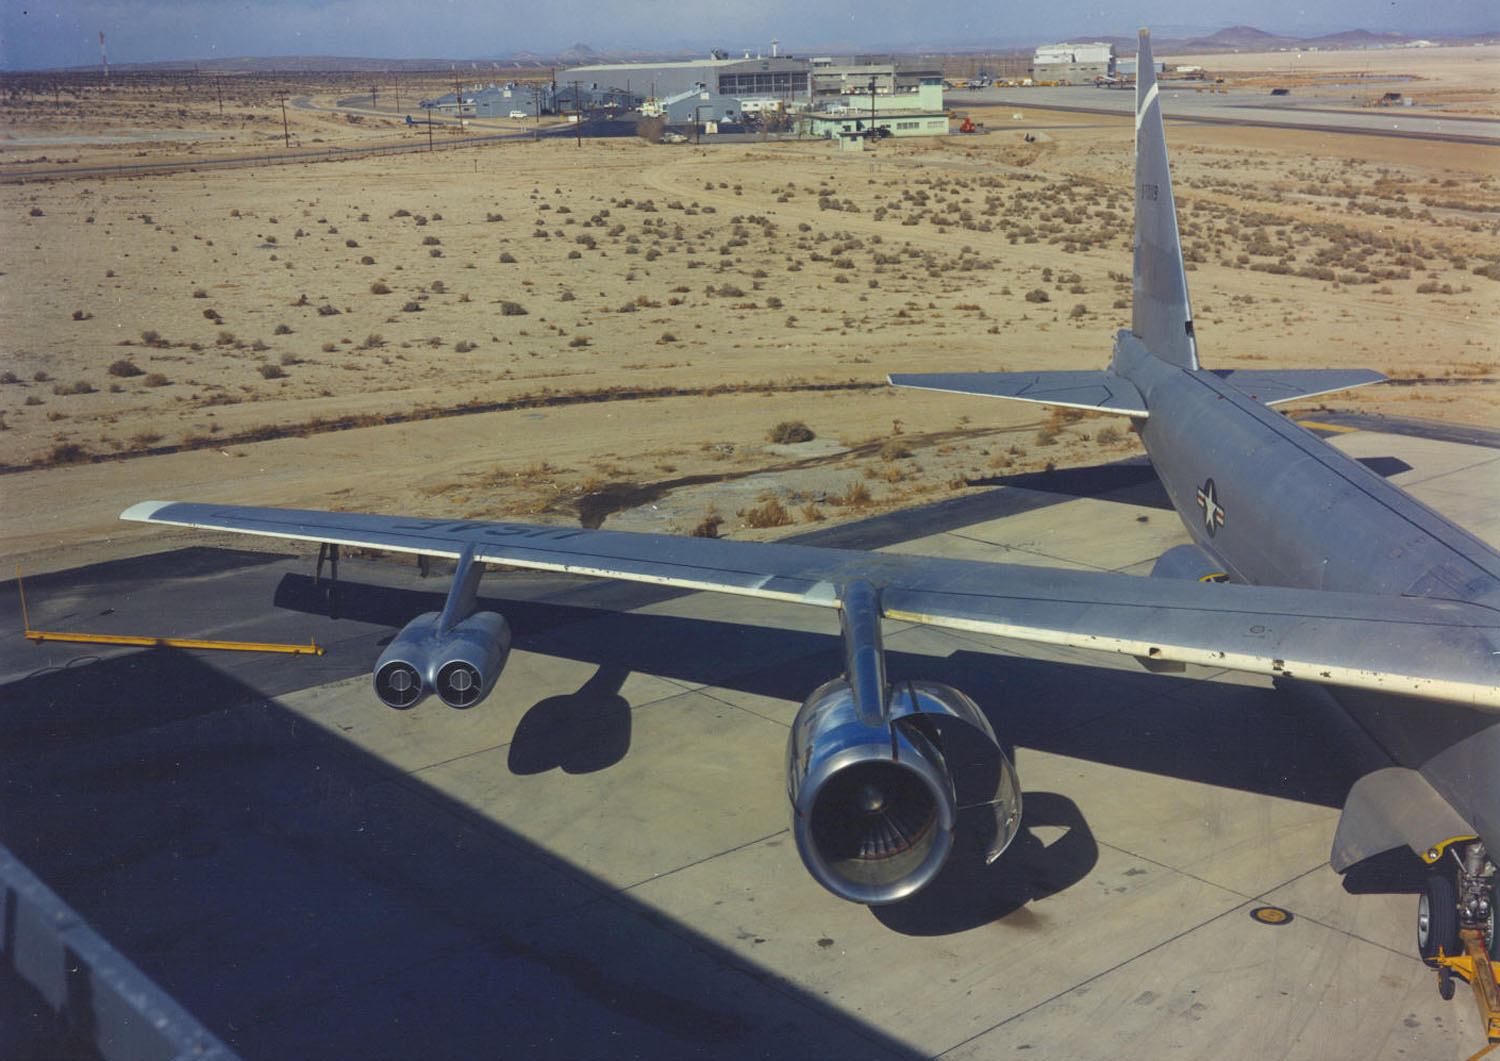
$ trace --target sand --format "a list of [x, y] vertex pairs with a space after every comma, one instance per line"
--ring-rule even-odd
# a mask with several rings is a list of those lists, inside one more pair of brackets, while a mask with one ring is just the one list
[[[1130, 123], [1066, 114], [1018, 122], [989, 115], [987, 136], [882, 142], [872, 153], [839, 153], [823, 143], [652, 145], [639, 140], [506, 142], [457, 150], [135, 177], [85, 177], [0, 185], [0, 423], [0, 551], [33, 571], [185, 540], [116, 521], [120, 509], [148, 497], [570, 522], [687, 533], [713, 515], [733, 537], [765, 537], [974, 489], [1047, 466], [1111, 461], [1138, 452], [1123, 420], [1064, 420], [1040, 409], [882, 388], [886, 371], [1103, 367], [1114, 331], [1130, 323]], [[1404, 382], [1326, 398], [1333, 407], [1495, 424], [1500, 386], [1496, 149], [1182, 124], [1168, 129], [1202, 357], [1210, 367], [1373, 366]], [[135, 158], [141, 142], [117, 140], [161, 126], [160, 109], [123, 107], [88, 124], [89, 142], [39, 164], [35, 140], [78, 133], [78, 118], [33, 104], [8, 110], [0, 176], [78, 156], [77, 167]], [[303, 143], [413, 142], [395, 118], [312, 86], [288, 126]], [[150, 155], [237, 150], [202, 98]], [[280, 100], [245, 98], [243, 124], [280, 141]], [[783, 420], [804, 421], [818, 437], [798, 447], [772, 446], [766, 433]]]

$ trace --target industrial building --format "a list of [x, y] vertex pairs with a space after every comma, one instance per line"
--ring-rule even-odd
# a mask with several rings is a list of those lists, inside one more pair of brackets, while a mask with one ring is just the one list
[[741, 101], [736, 97], [710, 90], [702, 83], [688, 90], [654, 101], [648, 101], [642, 107], [642, 113], [647, 116], [661, 116], [668, 124], [677, 124], [703, 122], [721, 122], [732, 123], [742, 120], [744, 110]]
[[503, 85], [492, 84], [467, 90], [461, 93], [447, 93], [433, 99], [422, 100], [419, 105], [425, 110], [447, 117], [471, 117], [480, 118], [507, 117], [524, 112], [529, 117], [555, 110], [555, 104], [551, 84], [541, 82], [525, 84], [510, 82]]
[[712, 92], [741, 99], [780, 100], [784, 111], [815, 103], [821, 99], [868, 91], [873, 80], [877, 94], [915, 91], [925, 79], [941, 78], [941, 69], [931, 62], [890, 56], [871, 56], [802, 58], [786, 56], [728, 58], [720, 51], [707, 59], [673, 62], [584, 66], [558, 72], [558, 86], [575, 81], [598, 88], [613, 88], [629, 94], [660, 100], [701, 86]]
[[1033, 59], [1033, 79], [1039, 82], [1056, 82], [1079, 83], [1092, 82], [1095, 78], [1116, 76], [1116, 59], [1113, 44], [1101, 42], [1086, 43], [1066, 43], [1038, 46]]
[[885, 136], [917, 136], [946, 135], [949, 131], [949, 118], [943, 107], [943, 85], [940, 76], [921, 79], [914, 90], [883, 94], [878, 91], [843, 96], [837, 101], [826, 101], [798, 116], [798, 128], [807, 135], [822, 138]]
[[733, 59], [713, 57], [707, 59], [660, 63], [614, 64], [577, 67], [557, 72], [556, 79], [559, 86], [575, 82], [597, 89], [614, 89], [629, 95], [658, 100], [695, 90], [700, 85], [712, 92], [733, 97], [751, 96], [806, 100], [809, 95], [809, 66], [807, 60], [775, 57]]

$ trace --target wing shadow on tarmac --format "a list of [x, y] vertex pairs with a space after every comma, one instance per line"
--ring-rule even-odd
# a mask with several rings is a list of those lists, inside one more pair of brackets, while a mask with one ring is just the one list
[[[981, 706], [1008, 752], [1019, 746], [1226, 787], [1329, 806], [1340, 807], [1360, 764], [1345, 760], [1328, 732], [1348, 725], [1331, 701], [1326, 709], [1262, 688], [1092, 665], [1085, 653], [1067, 663], [964, 649], [942, 658], [897, 650], [887, 644], [887, 667], [892, 680], [932, 678], [962, 688]], [[480, 607], [504, 613], [513, 628], [516, 649], [596, 664], [613, 676], [631, 670], [796, 702], [841, 670], [842, 657], [833, 617], [826, 633], [650, 613], [616, 611], [683, 595], [679, 590], [582, 582], [551, 596], [580, 601], [574, 604], [493, 595], [506, 592], [508, 575], [491, 575]], [[344, 619], [392, 628], [441, 604], [441, 581], [431, 592], [347, 581], [344, 585]], [[322, 607], [320, 594], [307, 576], [287, 574], [277, 587], [276, 602], [280, 608]], [[544, 700], [521, 723], [545, 732], [556, 709]], [[523, 593], [542, 580], [520, 575]], [[504, 695], [503, 677], [494, 695]]]
[[[1361, 761], [1352, 725], [1330, 699], [1239, 685], [1163, 676], [1072, 661], [1060, 662], [967, 649], [939, 657], [895, 650], [887, 644], [887, 664], [892, 680], [927, 678], [950, 683], [974, 696], [1024, 777], [1027, 748], [1208, 784], [1335, 807], [1369, 764]], [[832, 618], [826, 633], [651, 613], [616, 611], [683, 596], [679, 590], [498, 573], [484, 587], [493, 594], [515, 590], [515, 597], [486, 596], [480, 605], [508, 616], [518, 649], [593, 664], [600, 669], [582, 689], [541, 700], [522, 717], [510, 750], [510, 768], [521, 774], [559, 767], [569, 773], [606, 768], [623, 758], [630, 742], [630, 710], [617, 693], [631, 671], [795, 702], [840, 670], [843, 658]], [[961, 814], [956, 853], [935, 883], [906, 902], [871, 911], [886, 927], [911, 935], [938, 935], [973, 929], [1083, 880], [1097, 862], [1098, 849], [1080, 809], [1063, 794], [1028, 791], [1022, 835], [996, 864], [984, 866], [977, 818]], [[346, 618], [391, 628], [439, 605], [443, 583], [429, 591], [346, 582], [343, 613]], [[305, 575], [285, 575], [276, 590], [278, 606], [321, 608], [319, 591]], [[554, 587], [545, 600], [528, 599], [547, 583]], [[494, 695], [506, 695], [503, 675]]]
[[30, 676], [5, 686], [0, 727], [0, 770], [6, 796], [0, 839], [89, 921], [200, 1020], [247, 1057], [485, 1057], [502, 1047], [524, 1056], [910, 1056], [909, 1049], [439, 791], [306, 720], [190, 652], [154, 648]]

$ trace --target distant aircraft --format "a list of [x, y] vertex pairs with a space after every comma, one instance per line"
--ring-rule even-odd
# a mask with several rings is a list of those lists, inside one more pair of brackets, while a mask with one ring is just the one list
[[1500, 553], [1273, 410], [1275, 404], [1384, 379], [1365, 370], [1209, 370], [1200, 367], [1177, 225], [1149, 33], [1141, 31], [1136, 104], [1134, 299], [1132, 327], [1117, 334], [1110, 366], [1100, 371], [892, 375], [892, 384], [1117, 413], [1130, 417], [1192, 542], [1166, 551], [1148, 577], [914, 556], [517, 524], [164, 502], [137, 503], [123, 519], [305, 540], [458, 559], [445, 609], [412, 619], [375, 663], [374, 691], [388, 706], [407, 709], [431, 691], [452, 707], [469, 708], [487, 696], [504, 666], [511, 635], [501, 615], [475, 611], [478, 582], [485, 562], [819, 605], [840, 612], [845, 672], [809, 694], [788, 737], [788, 783], [796, 845], [812, 877], [842, 898], [872, 904], [900, 901], [933, 880], [950, 852], [958, 800], [957, 753], [983, 750], [990, 759], [985, 788], [965, 805], [985, 809], [988, 859], [997, 859], [1020, 827], [1021, 787], [984, 714], [964, 693], [934, 682], [886, 680], [882, 618], [1134, 656], [1155, 671], [1195, 664], [1325, 685], [1389, 754], [1392, 765], [1361, 778], [1349, 793], [1330, 857], [1336, 870], [1406, 844], [1431, 870], [1419, 904], [1419, 947], [1424, 957], [1457, 953], [1460, 927], [1495, 933], [1495, 852], [1500, 836]]

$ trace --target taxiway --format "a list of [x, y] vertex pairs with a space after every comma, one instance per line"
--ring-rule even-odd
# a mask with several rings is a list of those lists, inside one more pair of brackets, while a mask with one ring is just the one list
[[[829, 896], [802, 870], [788, 828], [783, 762], [788, 727], [804, 695], [840, 668], [836, 621], [822, 610], [533, 574], [490, 573], [480, 593], [516, 630], [516, 651], [491, 698], [465, 713], [431, 699], [404, 713], [379, 706], [367, 676], [381, 645], [415, 613], [440, 606], [447, 582], [395, 561], [345, 561], [342, 618], [331, 620], [309, 556], [171, 544], [160, 553], [28, 579], [32, 624], [40, 628], [320, 643], [323, 657], [269, 657], [6, 642], [0, 648], [0, 840], [225, 1043], [247, 1057], [577, 1056], [999, 1057], [1227, 1056], [1461, 1058], [1484, 1046], [1466, 993], [1445, 1004], [1413, 947], [1415, 899], [1401, 864], [1340, 878], [1326, 864], [1339, 806], [1351, 782], [1379, 759], [1321, 694], [1196, 669], [1183, 676], [1148, 675], [1130, 660], [888, 624], [890, 676], [943, 680], [973, 695], [1013, 754], [1026, 794], [1025, 832], [992, 868], [963, 843], [936, 884], [905, 904], [870, 910]], [[1130, 463], [999, 482], [987, 493], [809, 536], [808, 541], [1140, 573], [1185, 535], [1148, 470]], [[1500, 453], [1493, 445], [1348, 429], [1334, 441], [1489, 541], [1500, 541]], [[0, 596], [0, 622], [21, 628], [14, 582]], [[1268, 905], [1292, 915], [1272, 925], [1250, 915]]]

